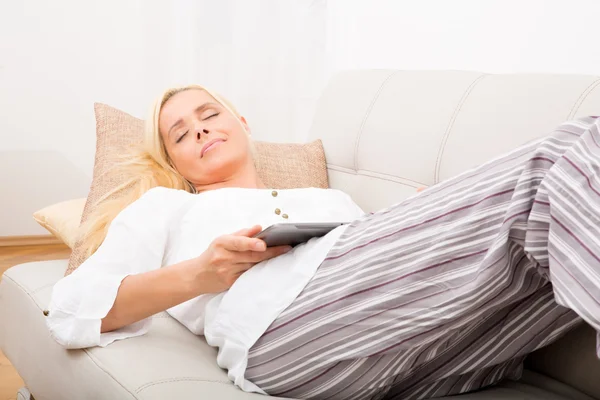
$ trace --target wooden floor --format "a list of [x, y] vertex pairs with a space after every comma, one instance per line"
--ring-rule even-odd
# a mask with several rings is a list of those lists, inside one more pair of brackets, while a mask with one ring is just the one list
[[[28, 246], [0, 247], [0, 277], [9, 267], [26, 262], [59, 259], [65, 259], [69, 257], [71, 251], [66, 245], [40, 245], [36, 246]], [[17, 390], [24, 385], [23, 381], [6, 357], [0, 352], [0, 400], [12, 400], [16, 399]]]

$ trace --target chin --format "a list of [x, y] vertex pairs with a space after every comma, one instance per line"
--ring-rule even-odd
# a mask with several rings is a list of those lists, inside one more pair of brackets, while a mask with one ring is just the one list
[[199, 181], [212, 182], [210, 183], [220, 182], [235, 174], [236, 169], [240, 168], [240, 163], [235, 159], [230, 157], [218, 156], [215, 155], [217, 157], [203, 158], [201, 161], [200, 169], [196, 175], [201, 178]]

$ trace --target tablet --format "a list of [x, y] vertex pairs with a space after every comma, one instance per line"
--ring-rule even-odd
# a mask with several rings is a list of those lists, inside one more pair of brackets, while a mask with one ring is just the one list
[[336, 227], [348, 223], [346, 222], [327, 222], [323, 223], [277, 223], [266, 228], [253, 237], [261, 239], [266, 243], [267, 247], [282, 245], [286, 245], [295, 246], [305, 242], [314, 237], [320, 237], [325, 235]]

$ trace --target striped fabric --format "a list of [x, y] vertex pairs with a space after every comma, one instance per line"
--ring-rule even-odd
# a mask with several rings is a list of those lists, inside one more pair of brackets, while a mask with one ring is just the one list
[[584, 320], [600, 331], [600, 119], [590, 117], [563, 124], [548, 136], [429, 189], [419, 195], [354, 222], [341, 237], [304, 290], [267, 330], [250, 351], [246, 377], [270, 394], [298, 399], [422, 399], [466, 392], [488, 386], [506, 378], [519, 378], [525, 355], [548, 344]]

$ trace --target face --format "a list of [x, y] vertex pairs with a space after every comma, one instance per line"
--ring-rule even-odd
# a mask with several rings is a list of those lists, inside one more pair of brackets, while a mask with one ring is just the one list
[[246, 167], [251, 160], [249, 148], [248, 127], [244, 118], [241, 125], [239, 120], [205, 91], [198, 89], [191, 89], [180, 92], [173, 96], [164, 104], [159, 116], [159, 130], [169, 156], [178, 172], [196, 187], [213, 185], [228, 181], [239, 174], [240, 170]]

